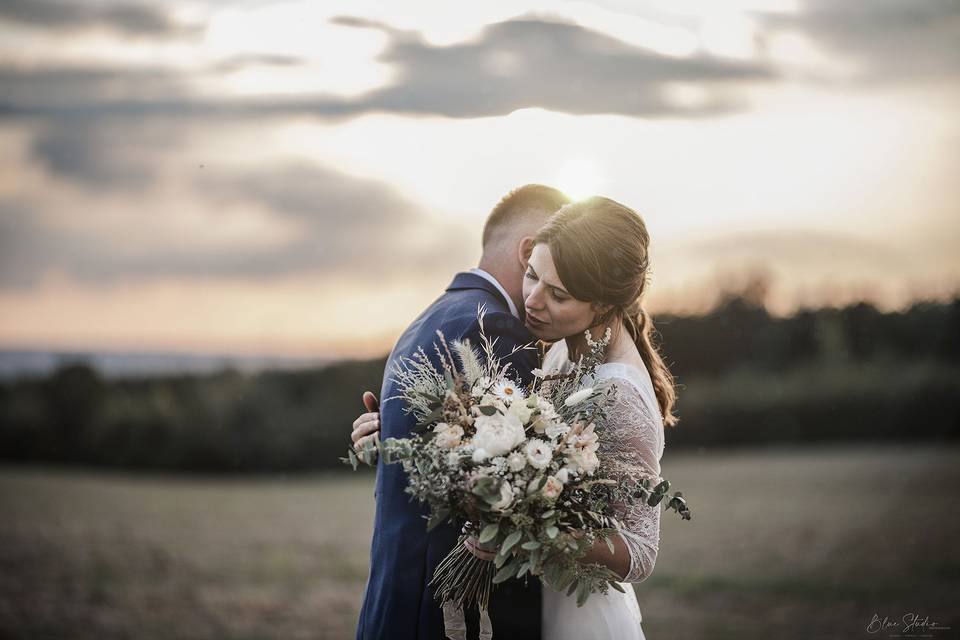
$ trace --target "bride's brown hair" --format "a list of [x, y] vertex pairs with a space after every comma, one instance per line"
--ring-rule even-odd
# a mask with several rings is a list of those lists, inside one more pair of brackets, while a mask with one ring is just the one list
[[611, 305], [611, 313], [623, 320], [650, 374], [665, 427], [675, 425], [679, 419], [672, 414], [676, 395], [674, 378], [653, 342], [654, 327], [652, 319], [642, 307], [642, 296], [648, 282], [649, 258], [649, 235], [642, 219], [635, 211], [609, 198], [596, 196], [566, 205], [550, 218], [538, 233], [534, 242], [548, 245], [560, 279], [569, 293], [579, 300]]

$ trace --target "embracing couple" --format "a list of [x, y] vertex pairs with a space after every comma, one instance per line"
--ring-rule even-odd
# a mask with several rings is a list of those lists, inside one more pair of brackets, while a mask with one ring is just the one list
[[[649, 236], [642, 218], [631, 209], [608, 198], [596, 197], [574, 202], [553, 188], [528, 184], [509, 193], [494, 207], [483, 229], [483, 253], [478, 268], [456, 274], [446, 291], [415, 319], [399, 339], [388, 360], [380, 397], [390, 398], [398, 394], [391, 374], [395, 363], [434, 343], [438, 330], [449, 340], [466, 339], [479, 344], [478, 306], [486, 307], [483, 330], [496, 341], [497, 356], [509, 364], [518, 383], [529, 384], [536, 368], [548, 373], [563, 373], [588, 349], [587, 330], [597, 339], [611, 329], [611, 338], [596, 377], [610, 380], [618, 388], [609, 421], [616, 434], [617, 447], [628, 452], [641, 470], [658, 477], [664, 446], [664, 427], [675, 423], [673, 378], [651, 341], [652, 322], [640, 304], [648, 278]], [[436, 602], [430, 583], [437, 565], [457, 543], [461, 528], [448, 523], [426, 532], [426, 508], [405, 493], [406, 479], [401, 466], [379, 462], [375, 490], [376, 508], [369, 576], [357, 630], [357, 639], [396, 639], [493, 638], [497, 640], [643, 639], [640, 610], [631, 583], [643, 582], [654, 570], [660, 535], [660, 508], [643, 503], [616, 505], [620, 527], [613, 539], [613, 554], [603, 540], [590, 549], [583, 561], [601, 564], [615, 572], [627, 588], [592, 596], [579, 608], [575, 599], [542, 586], [538, 578], [512, 579], [496, 586], [486, 612], [468, 611], [458, 620]], [[369, 412], [355, 420], [352, 438], [358, 449], [367, 439], [408, 437], [416, 419], [405, 412], [402, 401], [387, 401], [378, 413], [373, 394], [363, 395]], [[486, 560], [493, 556], [474, 537], [465, 543], [472, 553]], [[541, 357], [535, 349], [514, 349], [538, 340], [550, 346]]]

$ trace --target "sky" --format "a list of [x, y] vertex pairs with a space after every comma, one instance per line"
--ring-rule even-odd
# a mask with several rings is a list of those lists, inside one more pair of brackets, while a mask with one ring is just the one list
[[316, 357], [361, 357], [384, 354], [408, 321], [440, 294], [455, 272], [477, 265], [483, 221], [494, 204], [513, 187], [532, 182], [551, 184], [576, 197], [599, 193], [623, 202], [643, 215], [651, 236], [651, 277], [645, 305], [653, 312], [706, 312], [722, 293], [759, 278], [769, 283], [768, 306], [774, 314], [865, 299], [890, 310], [920, 299], [947, 299], [960, 290], [960, 1], [946, 0], [785, 0], [545, 2], [195, 1], [4, 0], [0, 5], [0, 347], [208, 352]]

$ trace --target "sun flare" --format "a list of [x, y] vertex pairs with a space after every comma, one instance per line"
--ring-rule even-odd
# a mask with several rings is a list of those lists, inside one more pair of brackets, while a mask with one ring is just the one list
[[566, 160], [558, 172], [555, 183], [558, 188], [573, 199], [578, 200], [597, 194], [598, 189], [603, 183], [600, 171], [596, 163], [591, 159], [579, 157]]

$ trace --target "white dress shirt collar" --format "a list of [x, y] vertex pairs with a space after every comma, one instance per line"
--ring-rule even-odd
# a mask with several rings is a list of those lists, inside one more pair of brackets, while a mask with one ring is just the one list
[[510, 311], [513, 316], [519, 319], [520, 317], [517, 307], [512, 299], [498, 280], [485, 270], [478, 268], [474, 268], [470, 270], [470, 272], [480, 276], [492, 283], [504, 297], [508, 305]]

